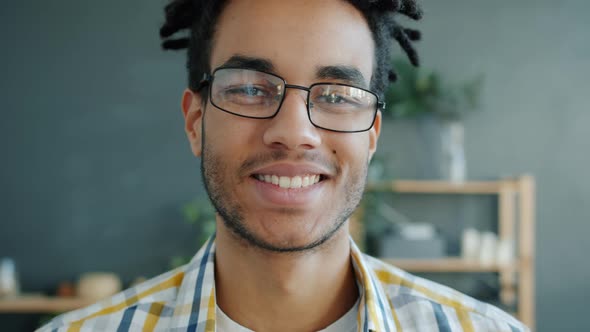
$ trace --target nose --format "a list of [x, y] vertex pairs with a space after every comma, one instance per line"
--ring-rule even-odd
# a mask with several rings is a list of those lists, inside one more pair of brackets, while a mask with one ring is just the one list
[[275, 148], [280, 148], [290, 150], [310, 150], [318, 147], [321, 143], [321, 138], [319, 130], [311, 122], [309, 118], [306, 103], [306, 91], [291, 89], [287, 89], [283, 102], [279, 111], [271, 120], [264, 133], [263, 140], [266, 145]]

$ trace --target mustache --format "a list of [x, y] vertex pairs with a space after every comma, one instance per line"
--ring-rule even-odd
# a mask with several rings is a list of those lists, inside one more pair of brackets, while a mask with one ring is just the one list
[[252, 170], [266, 165], [270, 163], [287, 161], [292, 162], [304, 162], [316, 164], [324, 168], [330, 172], [330, 174], [340, 174], [340, 168], [336, 162], [318, 152], [305, 151], [294, 154], [284, 150], [276, 150], [268, 152], [254, 155], [245, 160], [239, 168], [237, 173], [241, 176], [246, 176], [250, 174]]

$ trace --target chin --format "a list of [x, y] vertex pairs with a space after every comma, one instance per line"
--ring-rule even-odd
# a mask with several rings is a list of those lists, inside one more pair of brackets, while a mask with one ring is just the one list
[[298, 220], [286, 221], [287, 225], [282, 222], [276, 222], [271, 225], [265, 225], [259, 231], [247, 232], [250, 234], [238, 234], [251, 245], [274, 252], [301, 252], [320, 248], [333, 240], [337, 234], [341, 233], [344, 222], [330, 225], [317, 225], [320, 229], [309, 229], [309, 225], [298, 225], [295, 223], [301, 223], [301, 219]]

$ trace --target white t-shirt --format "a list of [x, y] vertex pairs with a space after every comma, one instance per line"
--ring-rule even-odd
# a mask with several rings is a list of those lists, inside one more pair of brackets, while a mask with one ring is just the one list
[[[319, 332], [357, 332], [357, 322], [356, 318], [359, 305], [359, 298], [351, 309], [336, 321], [329, 326]], [[216, 328], [217, 332], [255, 332], [240, 325], [227, 316], [217, 305], [216, 307]]]

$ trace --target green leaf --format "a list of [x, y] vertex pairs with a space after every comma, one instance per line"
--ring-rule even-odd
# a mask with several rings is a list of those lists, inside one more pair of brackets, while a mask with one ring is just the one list
[[393, 65], [398, 75], [398, 81], [388, 87], [384, 93], [387, 106], [384, 115], [399, 118], [409, 118], [419, 116], [423, 114], [435, 114], [445, 117], [459, 117], [463, 113], [477, 108], [484, 76], [480, 75], [473, 79], [458, 85], [454, 85], [444, 81], [439, 73], [414, 67], [406, 61], [400, 60], [393, 60]]

